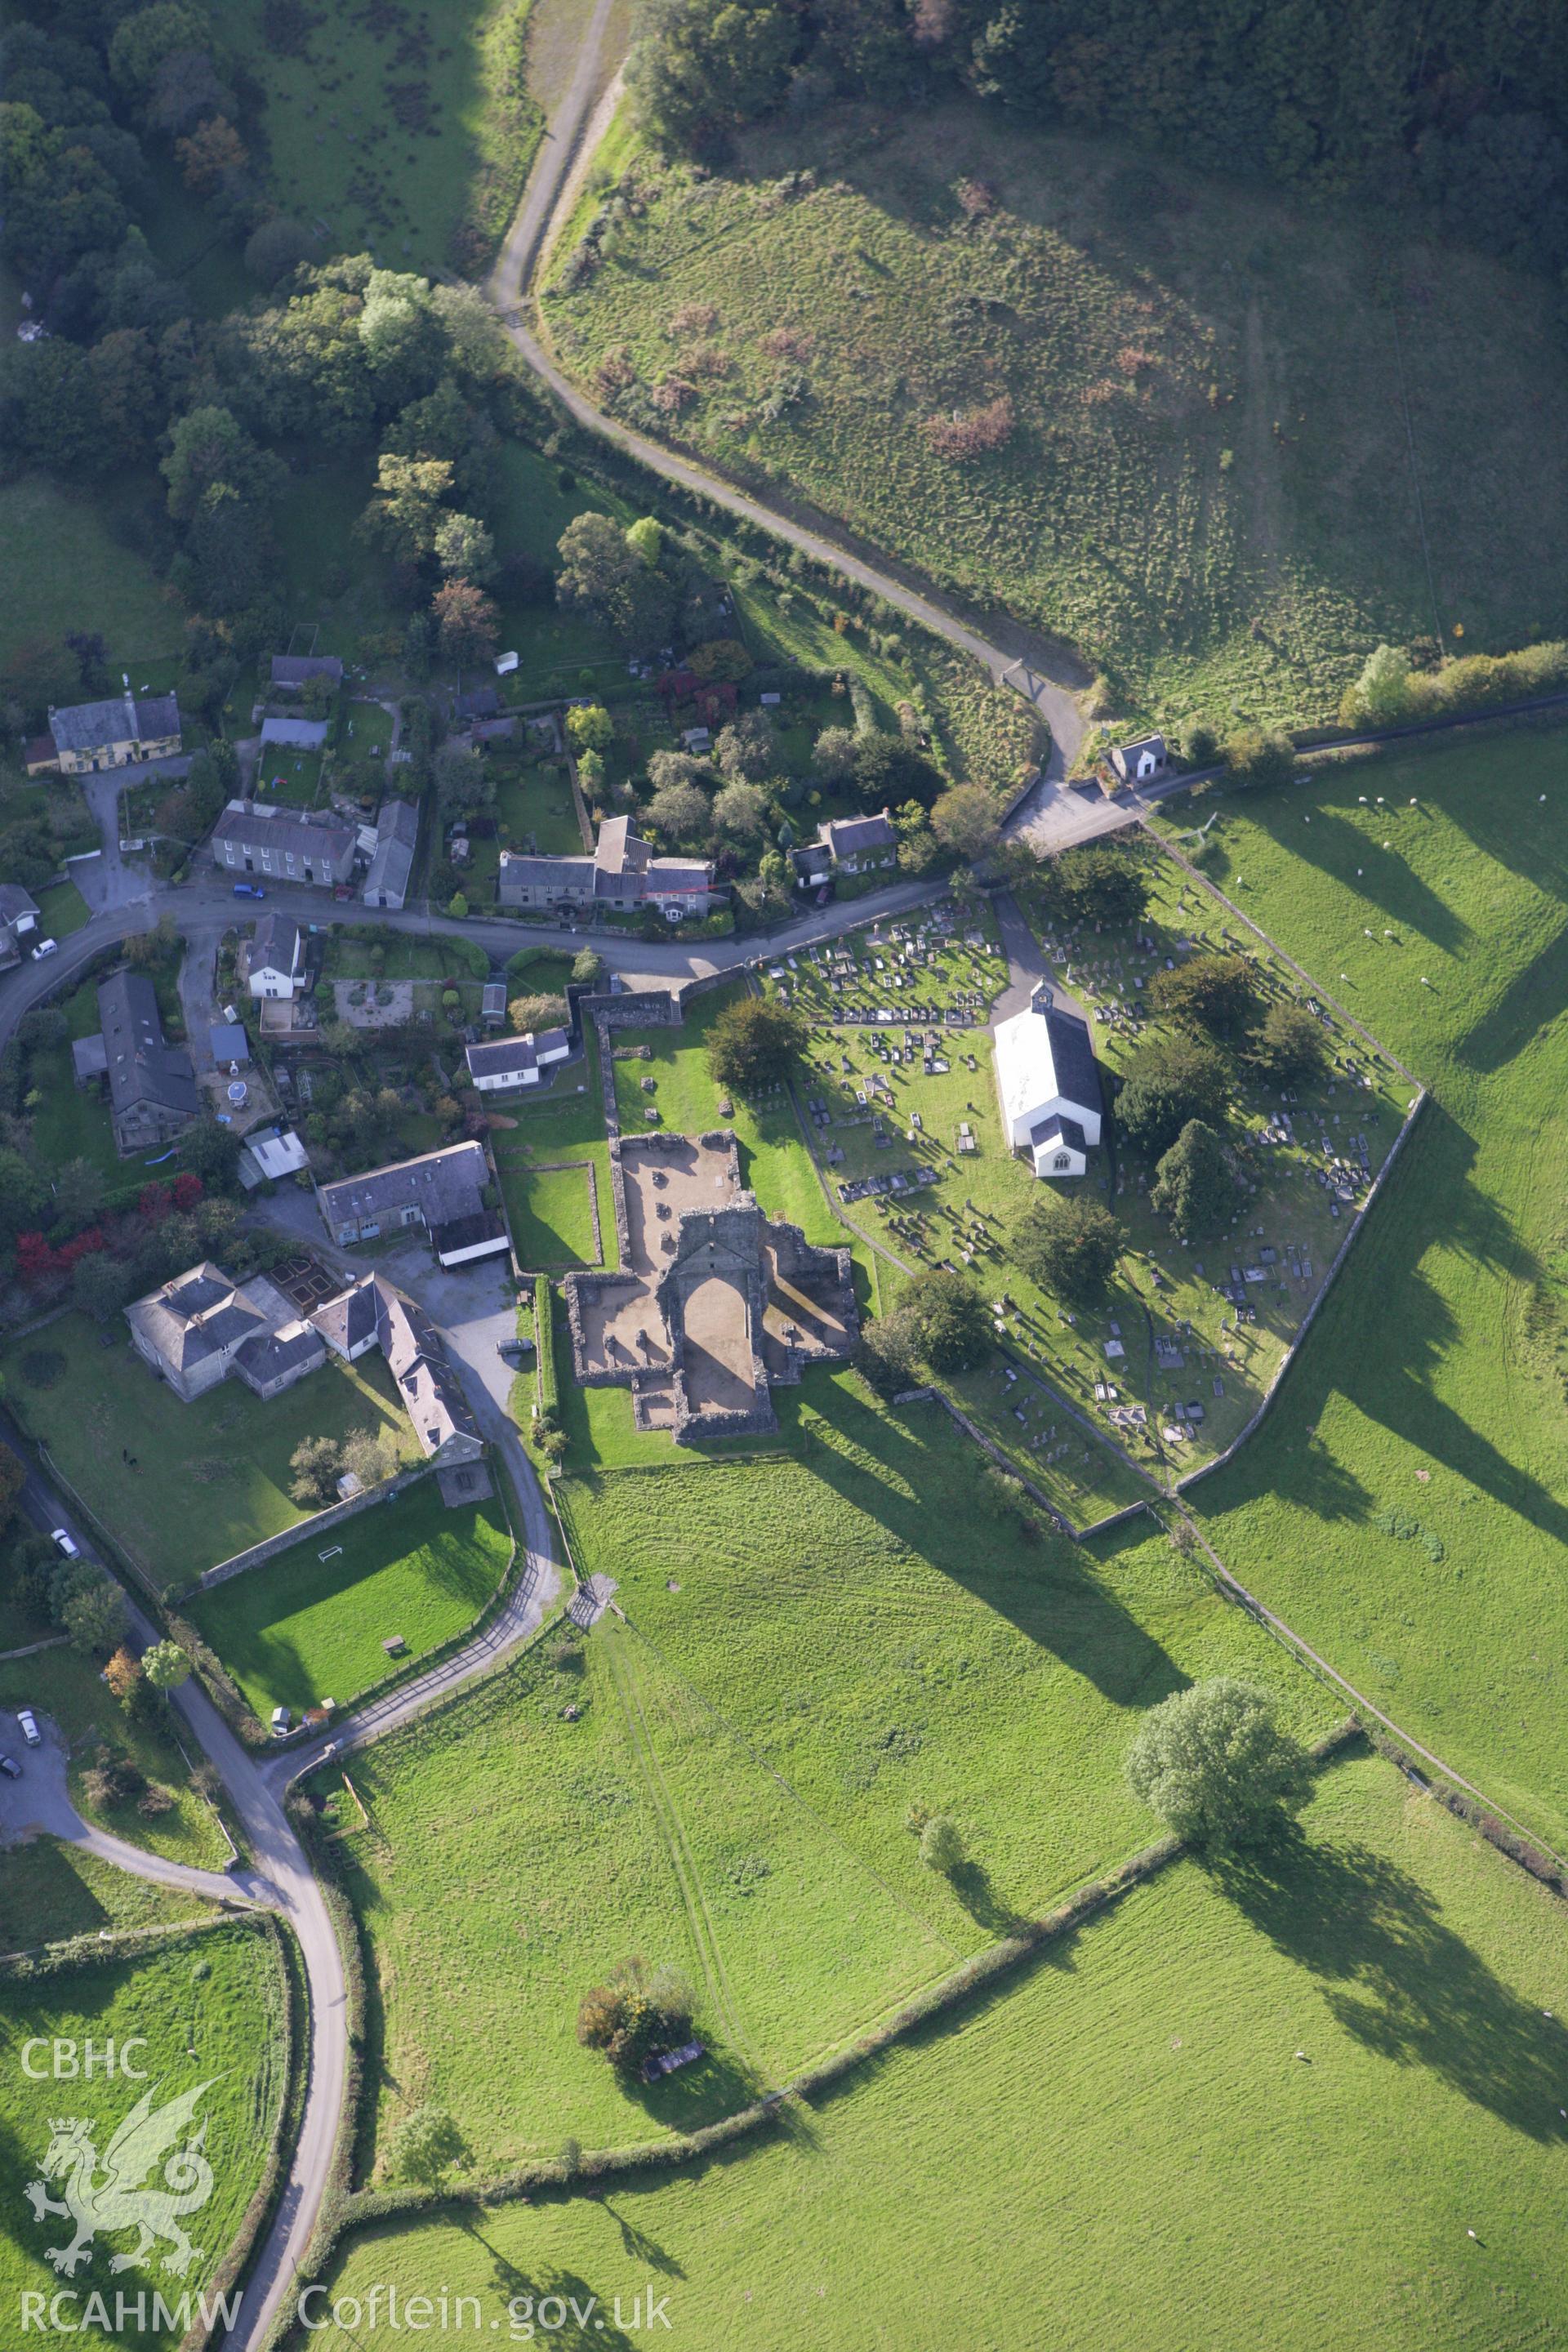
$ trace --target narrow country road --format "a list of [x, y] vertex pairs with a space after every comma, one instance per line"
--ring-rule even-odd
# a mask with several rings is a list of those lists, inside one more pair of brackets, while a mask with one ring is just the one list
[[541, 145], [521, 205], [485, 289], [521, 356], [578, 424], [622, 449], [668, 481], [700, 496], [854, 580], [943, 640], [980, 661], [998, 682], [1013, 688], [1037, 710], [1052, 735], [1047, 779], [1060, 779], [1082, 739], [1085, 724], [1068, 686], [1044, 674], [1030, 655], [1030, 634], [1004, 623], [1005, 644], [891, 568], [871, 562], [853, 551], [825, 519], [814, 525], [795, 520], [699, 465], [606, 416], [559, 370], [526, 321], [532, 276], [572, 195], [571, 167], [600, 81], [614, 0], [597, 0], [571, 88]]

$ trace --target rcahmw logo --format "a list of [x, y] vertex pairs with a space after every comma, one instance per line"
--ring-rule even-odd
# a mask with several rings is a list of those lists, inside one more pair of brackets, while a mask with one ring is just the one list
[[[156, 2085], [146, 2090], [115, 2128], [100, 2158], [91, 2118], [66, 2116], [51, 2118], [39, 2176], [24, 2189], [36, 2223], [47, 2228], [55, 2218], [71, 2225], [69, 2236], [41, 2250], [54, 2272], [68, 2279], [93, 2262], [97, 2240], [134, 2233], [134, 2243], [109, 2256], [110, 2274], [153, 2264], [182, 2279], [205, 2259], [184, 2223], [208, 2202], [214, 2189], [214, 2172], [204, 2153], [207, 2124], [196, 2125], [197, 2110], [215, 2077], [156, 2106]], [[105, 2328], [186, 2326], [193, 2297], [183, 2295], [173, 2312], [163, 2295], [105, 2295], [72, 2290], [49, 2295], [31, 2291], [22, 2294], [23, 2326], [70, 2332], [95, 2324]], [[23, 2049], [24, 2070], [33, 2076], [75, 2078], [80, 2071], [73, 2045], [33, 2041]], [[142, 2079], [122, 2045], [118, 2071]], [[52, 2053], [53, 2064], [37, 2063], [39, 2053]], [[214, 2298], [214, 2310], [226, 2305], [236, 2298]], [[196, 2297], [205, 2316], [207, 2297]]]

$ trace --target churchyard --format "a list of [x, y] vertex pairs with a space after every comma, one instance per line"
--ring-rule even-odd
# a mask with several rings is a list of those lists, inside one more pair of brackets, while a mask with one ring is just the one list
[[1058, 1002], [1089, 1020], [1110, 1111], [1115, 1079], [1156, 1025], [1143, 995], [1152, 974], [1197, 951], [1248, 953], [1260, 1002], [1299, 993], [1320, 1013], [1333, 1074], [1281, 1099], [1237, 1067], [1230, 1135], [1248, 1186], [1235, 1227], [1217, 1241], [1184, 1247], [1149, 1206], [1150, 1164], [1116, 1137], [1113, 1120], [1084, 1181], [1123, 1223], [1128, 1240], [1117, 1278], [1099, 1308], [1071, 1310], [1031, 1282], [1013, 1252], [1016, 1228], [1047, 1188], [1006, 1146], [997, 1102], [990, 1019], [1009, 978], [991, 917], [938, 910], [881, 923], [768, 967], [763, 983], [812, 1024], [801, 1108], [817, 1157], [844, 1211], [912, 1269], [944, 1264], [973, 1274], [992, 1304], [999, 1356], [987, 1369], [955, 1379], [952, 1393], [1032, 1473], [1084, 1472], [1085, 1438], [1061, 1399], [1163, 1484], [1227, 1447], [1254, 1412], [1289, 1350], [1405, 1118], [1416, 1088], [1171, 859], [1128, 847], [1149, 872], [1150, 907], [1139, 924], [1053, 928], [1039, 908], [1025, 905]]
[[505, 1576], [512, 1556], [512, 1542], [500, 1500], [447, 1507], [434, 1474], [354, 1517], [303, 1538], [300, 1542], [191, 1600], [184, 1612], [237, 1684], [258, 1720], [266, 1724], [278, 1706], [289, 1708], [296, 1724], [306, 1709], [331, 1700], [341, 1711], [371, 1685], [452, 1639], [481, 1614]]
[[[65, 2287], [73, 2299], [58, 2306], [84, 2343], [112, 2343], [116, 2290], [132, 2317], [143, 2297], [137, 2343], [164, 2352], [187, 2339], [180, 2325], [159, 2326], [154, 2291], [177, 2308], [183, 2292], [209, 2289], [262, 2181], [287, 2095], [289, 2066], [288, 1995], [279, 1941], [272, 1927], [236, 1922], [155, 1945], [134, 1956], [99, 1955], [4, 1983], [8, 2041], [18, 2056], [0, 2073], [0, 2178], [11, 2218], [0, 2243], [0, 2290], [17, 2333], [27, 2326], [22, 2296], [36, 2295], [41, 2310]], [[89, 2179], [100, 2196], [98, 2242], [73, 2278], [50, 2266], [46, 2253], [71, 2243], [77, 2224], [70, 2211], [35, 2216], [24, 2200], [25, 2183], [37, 2179], [65, 2116], [84, 2117], [96, 2156]], [[179, 2138], [145, 2158], [140, 2203], [149, 2216], [147, 2253], [136, 2263], [135, 2219], [119, 2219], [102, 2166], [116, 2129], [145, 2092], [155, 2107], [199, 2089], [202, 2095]], [[100, 2053], [97, 2080], [56, 2081], [47, 2050], [25, 2068], [18, 2055], [29, 2042], [79, 2047], [89, 2039]], [[179, 2179], [182, 2151], [193, 2143], [211, 2175], [210, 2192], [184, 2202], [161, 2189], [166, 2157]], [[202, 2253], [182, 2278], [168, 2266], [180, 2249], [178, 2232], [153, 2226], [167, 2205]], [[103, 2052], [127, 2044], [142, 2080], [105, 2079]], [[95, 2288], [105, 2301], [110, 2326], [100, 2333], [87, 2299]], [[68, 2173], [62, 2169], [46, 2181], [51, 2200], [63, 2203]], [[194, 2192], [203, 2177], [195, 2165], [181, 2185]], [[80, 2198], [87, 2185], [78, 2174], [69, 2183]], [[121, 2265], [117, 2278], [108, 2276], [110, 2254]]]

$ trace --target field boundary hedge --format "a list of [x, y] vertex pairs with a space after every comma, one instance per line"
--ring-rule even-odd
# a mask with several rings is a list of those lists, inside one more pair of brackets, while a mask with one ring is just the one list
[[[541, 2160], [458, 2189], [421, 2188], [355, 2191], [334, 2204], [331, 2238], [324, 2237], [327, 2205], [311, 2267], [319, 2277], [349, 2231], [385, 2221], [528, 2200], [537, 2193], [572, 2189], [573, 2183], [676, 2169], [701, 2160], [774, 2123], [791, 2105], [826, 2091], [926, 2023], [965, 2002], [1186, 1855], [1184, 1841], [1168, 1833], [1075, 1892], [1066, 1902], [986, 1948], [917, 1994], [876, 2027], [777, 2090], [700, 2130], [662, 2140], [584, 2152], [570, 2169], [560, 2160]], [[1320, 1769], [1364, 1734], [1359, 1720], [1350, 1716], [1307, 1751]], [[279, 2352], [285, 2338], [275, 2336], [268, 2352]]]

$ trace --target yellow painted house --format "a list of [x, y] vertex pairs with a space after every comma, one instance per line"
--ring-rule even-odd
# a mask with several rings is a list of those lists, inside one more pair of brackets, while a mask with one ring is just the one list
[[121, 697], [49, 710], [48, 732], [28, 746], [26, 763], [29, 775], [53, 769], [67, 774], [85, 774], [179, 753], [182, 747], [182, 723], [176, 698], [174, 695], [140, 698], [127, 691]]

